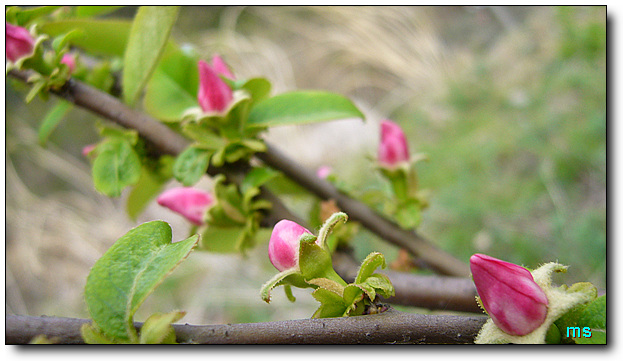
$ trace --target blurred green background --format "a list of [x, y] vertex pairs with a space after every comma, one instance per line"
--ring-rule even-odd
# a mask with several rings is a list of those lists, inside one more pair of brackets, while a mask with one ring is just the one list
[[[353, 99], [367, 116], [366, 123], [355, 120], [270, 130], [268, 140], [311, 169], [330, 164], [337, 177], [359, 190], [384, 189], [386, 185], [374, 170], [379, 120], [390, 117], [405, 129], [412, 153], [426, 153], [429, 159], [418, 166], [421, 187], [429, 190], [430, 201], [419, 230], [427, 239], [465, 261], [476, 251], [532, 268], [552, 260], [572, 266], [560, 282], [590, 281], [603, 290], [606, 286], [606, 7], [472, 7], [183, 7], [172, 35], [181, 44], [192, 44], [208, 60], [214, 52], [222, 55], [239, 77], [266, 76], [273, 84], [275, 93], [293, 89], [322, 89], [341, 93]], [[82, 110], [73, 110], [52, 136], [47, 147], [38, 146], [35, 130], [56, 99], [24, 104], [25, 87], [12, 82], [6, 86], [6, 266], [7, 313], [87, 317], [81, 294], [90, 266], [120, 236], [141, 222], [160, 218], [172, 223], [175, 241], [185, 237], [189, 226], [179, 217], [152, 204], [135, 223], [124, 214], [125, 198], [111, 200], [93, 191], [88, 160], [81, 156], [81, 147], [97, 141], [94, 116]], [[309, 317], [317, 305], [307, 291], [295, 291], [298, 301], [292, 305], [278, 288], [270, 305], [263, 304], [258, 295], [260, 286], [275, 273], [266, 256], [267, 231], [256, 249], [247, 256], [194, 253], [152, 295], [136, 316], [138, 320], [154, 311], [187, 310], [186, 323], [252, 322]], [[391, 263], [398, 251], [364, 231], [353, 240], [357, 257], [362, 258], [374, 249], [385, 253]], [[284, 201], [303, 216], [310, 209], [313, 197], [288, 197]], [[110, 17], [133, 17], [134, 7], [116, 10]]]

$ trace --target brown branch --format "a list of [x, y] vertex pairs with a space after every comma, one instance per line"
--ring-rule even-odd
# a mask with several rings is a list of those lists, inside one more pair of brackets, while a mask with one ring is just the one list
[[[475, 299], [477, 293], [474, 285], [470, 278], [430, 275], [421, 275], [390, 270], [380, 270], [376, 272], [387, 275], [395, 289], [395, 296], [382, 300], [389, 303], [437, 310], [457, 311], [464, 312], [482, 313]], [[353, 282], [358, 271], [359, 265], [348, 253], [338, 251], [333, 254], [333, 261], [334, 267], [338, 274], [348, 282]]]
[[[470, 275], [466, 264], [435, 246], [415, 232], [403, 230], [398, 225], [377, 213], [364, 204], [343, 194], [327, 181], [318, 178], [314, 173], [292, 161], [271, 145], [267, 145], [268, 149], [265, 153], [258, 153], [257, 157], [273, 168], [280, 171], [322, 199], [334, 199], [342, 210], [348, 214], [351, 219], [358, 222], [383, 239], [420, 257], [432, 268], [442, 274], [463, 277]], [[115, 98], [79, 81], [70, 79], [61, 90], [52, 92], [61, 97], [125, 127], [136, 129], [141, 136], [166, 154], [179, 154], [188, 144], [187, 140], [161, 123], [147, 115], [129, 108]], [[8, 74], [23, 81], [27, 81], [29, 72], [13, 70]], [[219, 172], [213, 169], [209, 169], [211, 175]]]
[[[386, 343], [397, 344], [429, 344], [433, 343], [450, 344], [472, 343], [479, 330], [487, 319], [483, 316], [473, 317], [415, 314], [400, 312], [391, 309], [381, 314], [338, 318], [293, 320], [257, 323], [217, 325], [204, 325], [174, 324], [178, 343], [217, 344], [382, 344]], [[23, 316], [7, 315], [5, 344], [25, 344], [31, 341], [35, 336], [44, 335], [62, 344], [74, 344], [83, 343], [80, 334], [80, 326], [91, 321], [86, 319]], [[136, 322], [135, 325], [139, 330], [143, 323]]]

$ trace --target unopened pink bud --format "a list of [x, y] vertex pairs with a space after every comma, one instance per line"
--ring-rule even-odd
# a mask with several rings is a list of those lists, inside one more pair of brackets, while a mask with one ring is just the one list
[[316, 172], [317, 177], [318, 177], [322, 179], [326, 179], [332, 172], [332, 168], [329, 166], [322, 166], [318, 168]]
[[200, 225], [204, 223], [203, 218], [206, 211], [214, 202], [213, 196], [208, 192], [198, 189], [190, 187], [180, 187], [170, 189], [162, 193], [157, 199], [157, 203], [162, 206], [166, 207], [177, 213], [178, 213], [196, 225]]
[[235, 77], [227, 65], [219, 55], [214, 55], [212, 61], [212, 66], [214, 70], [217, 74], [222, 75], [230, 79], [234, 80], [236, 78]]
[[70, 73], [74, 72], [76, 67], [75, 55], [69, 54], [64, 54], [62, 59], [61, 62], [63, 64], [67, 65], [69, 69]]
[[389, 120], [383, 120], [381, 123], [381, 137], [378, 152], [378, 160], [382, 166], [389, 167], [394, 167], [399, 163], [408, 161], [410, 156], [409, 154], [407, 141], [404, 133], [399, 125]]
[[544, 292], [535, 282], [531, 273], [526, 268], [507, 262], [482, 254], [474, 254], [470, 259], [470, 267], [477, 292], [485, 309], [496, 325], [505, 332], [511, 335], [523, 336], [530, 333], [539, 327], [545, 320], [548, 310], [548, 300]]
[[22, 57], [30, 55], [33, 51], [35, 41], [34, 39], [27, 29], [7, 23], [6, 24], [6, 56], [10, 61], [14, 62]]
[[82, 148], [82, 152], [83, 156], [88, 157], [89, 157], [89, 155], [97, 146], [97, 144], [92, 144], [85, 146]]
[[199, 82], [198, 101], [201, 107], [204, 112], [221, 112], [225, 110], [233, 100], [233, 93], [229, 86], [221, 79], [216, 71], [208, 64], [201, 59], [198, 64], [199, 72]]
[[272, 264], [280, 271], [284, 271], [298, 266], [299, 262], [300, 237], [306, 233], [312, 234], [307, 229], [292, 221], [286, 220], [281, 220], [275, 225], [270, 238], [268, 249], [269, 258]]

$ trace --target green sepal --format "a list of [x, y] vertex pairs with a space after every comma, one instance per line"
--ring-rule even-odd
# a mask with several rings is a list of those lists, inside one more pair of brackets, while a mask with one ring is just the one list
[[139, 343], [142, 344], [176, 344], [176, 338], [175, 331], [171, 324], [180, 320], [186, 313], [182, 311], [174, 311], [167, 313], [154, 313], [146, 320], [140, 330]]
[[306, 280], [310, 280], [318, 278], [327, 278], [343, 286], [348, 284], [337, 274], [333, 268], [331, 255], [329, 251], [315, 243], [314, 239], [306, 239], [301, 236], [299, 252], [299, 265], [301, 273]]
[[[306, 288], [311, 287], [303, 278], [299, 270], [295, 268], [292, 268], [287, 270], [280, 272], [274, 276], [262, 286], [260, 292], [260, 296], [266, 303], [270, 303], [271, 296], [270, 294], [273, 289], [278, 286], [286, 284], [301, 288]], [[290, 297], [287, 298], [292, 301]], [[286, 293], [287, 296], [287, 290]]]
[[337, 224], [341, 222], [346, 223], [348, 219], [348, 215], [343, 212], [336, 212], [329, 217], [323, 224], [318, 233], [318, 244], [324, 249], [328, 251], [329, 249], [327, 243], [327, 239], [329, 235]]

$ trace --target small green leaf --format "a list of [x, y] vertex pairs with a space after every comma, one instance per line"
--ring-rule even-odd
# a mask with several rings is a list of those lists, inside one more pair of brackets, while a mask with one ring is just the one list
[[198, 242], [199, 236], [195, 235], [183, 241], [171, 243], [172, 234], [170, 226], [162, 221], [151, 221], [143, 224], [131, 230], [119, 239], [115, 243], [95, 264], [89, 274], [85, 288], [85, 299], [87, 307], [93, 321], [107, 338], [134, 343], [139, 342], [133, 323], [133, 316], [144, 300], [181, 261], [186, 258]]
[[105, 335], [95, 326], [88, 323], [84, 323], [80, 329], [81, 335], [86, 344], [112, 344], [121, 343], [118, 341], [110, 338]]
[[354, 283], [358, 284], [365, 282], [367, 278], [371, 276], [378, 267], [385, 268], [386, 264], [384, 255], [378, 252], [372, 252], [365, 258], [361, 265]]
[[177, 157], [173, 169], [174, 177], [185, 186], [191, 186], [197, 183], [206, 172], [208, 168], [210, 159], [212, 152], [204, 149], [198, 148], [194, 146], [189, 146]]
[[171, 324], [180, 320], [186, 313], [181, 311], [174, 311], [166, 314], [160, 313], [155, 313], [148, 318], [140, 329], [140, 333], [139, 344], [176, 344], [175, 331]]
[[265, 99], [269, 95], [271, 88], [271, 83], [267, 79], [263, 78], [253, 78], [246, 81], [240, 88], [247, 91], [251, 97], [252, 101], [251, 106]]
[[105, 142], [97, 147], [97, 156], [93, 162], [92, 175], [96, 190], [110, 197], [115, 197], [119, 196], [125, 187], [136, 184], [139, 181], [141, 173], [141, 164], [138, 156], [130, 144], [126, 141], [118, 139], [114, 139]]
[[90, 5], [88, 6], [76, 6], [75, 13], [76, 17], [92, 17], [104, 15], [108, 14], [120, 8], [125, 6], [94, 6]]
[[411, 198], [401, 203], [398, 206], [398, 207], [394, 216], [398, 224], [404, 229], [414, 229], [420, 224], [421, 220], [421, 206], [420, 202], [416, 199]]
[[60, 6], [42, 6], [38, 7], [22, 10], [16, 12], [17, 21], [19, 25], [24, 25], [33, 20], [38, 18], [49, 14], [62, 7]]
[[141, 175], [139, 181], [132, 189], [128, 197], [126, 204], [126, 209], [129, 216], [132, 220], [136, 220], [138, 216], [155, 196], [156, 195], [161, 192], [165, 185], [167, 179], [154, 174], [151, 170], [144, 166], [141, 168]]
[[110, 20], [88, 19], [83, 18], [81, 19], [70, 19], [51, 22], [41, 24], [40, 31], [53, 37], [64, 34], [76, 29], [81, 29], [85, 36], [71, 40], [73, 44], [83, 49], [87, 52], [102, 55], [123, 56], [126, 46], [132, 23], [127, 21], [117, 20]]
[[249, 189], [254, 188], [259, 188], [267, 182], [280, 174], [280, 173], [268, 167], [256, 167], [249, 171], [243, 180], [240, 187], [243, 194], [245, 194]]
[[153, 72], [165, 48], [169, 35], [177, 17], [179, 6], [141, 6], [136, 15], [130, 33], [124, 59], [123, 86], [124, 101], [131, 106], [136, 101]]
[[312, 318], [321, 318], [340, 317], [346, 312], [347, 306], [344, 302], [342, 296], [332, 291], [328, 290], [324, 288], [318, 288], [311, 294], [317, 301], [321, 303], [320, 307], [318, 308], [312, 316]]
[[49, 137], [66, 115], [73, 107], [73, 103], [71, 103], [61, 99], [48, 113], [42, 122], [39, 128], [38, 135], [39, 145], [45, 146]]
[[333, 120], [351, 118], [365, 118], [359, 109], [348, 99], [341, 95], [333, 93], [318, 91], [296, 91], [278, 95], [264, 100], [256, 104], [251, 111], [247, 123], [248, 126], [256, 126], [263, 127], [298, 124], [303, 124]]
[[301, 275], [296, 268], [292, 268], [281, 272], [277, 274], [271, 279], [264, 284], [261, 288], [260, 292], [260, 296], [266, 303], [270, 303], [271, 296], [270, 295], [271, 291], [276, 287], [283, 284], [287, 284], [285, 280], [292, 278], [297, 278], [301, 279], [297, 283], [301, 283], [304, 285], [306, 284], [302, 279]]

